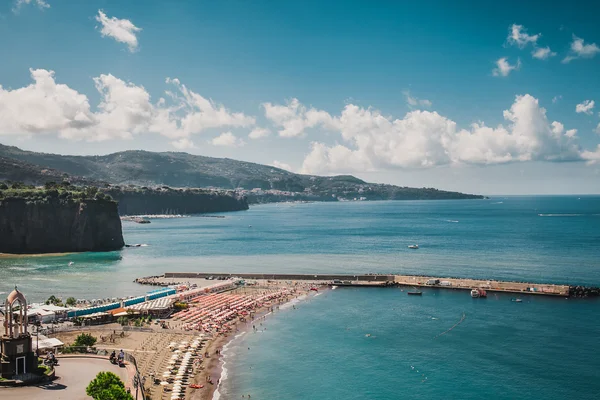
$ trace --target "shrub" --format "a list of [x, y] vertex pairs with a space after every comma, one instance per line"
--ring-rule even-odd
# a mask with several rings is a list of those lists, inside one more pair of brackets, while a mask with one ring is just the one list
[[98, 339], [90, 334], [83, 333], [79, 335], [78, 335], [75, 341], [74, 346], [93, 346], [96, 342], [97, 340]]
[[68, 306], [75, 306], [77, 302], [77, 300], [73, 297], [69, 297], [68, 299], [67, 297], [65, 304]]

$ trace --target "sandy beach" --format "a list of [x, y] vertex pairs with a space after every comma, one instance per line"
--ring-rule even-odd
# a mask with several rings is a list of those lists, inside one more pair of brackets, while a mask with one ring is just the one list
[[[245, 286], [224, 292], [203, 294], [189, 300], [187, 309], [176, 312], [165, 320], [166, 329], [155, 321], [141, 329], [131, 328], [125, 329], [120, 325], [115, 323], [95, 326], [55, 333], [51, 335], [68, 344], [72, 344], [81, 332], [89, 333], [97, 338], [96, 349], [118, 350], [122, 349], [135, 357], [141, 375], [146, 377], [146, 390], [154, 398], [162, 398], [171, 392], [176, 371], [181, 371], [179, 355], [188, 353], [191, 360], [184, 377], [185, 399], [202, 400], [212, 399], [222, 377], [222, 349], [241, 332], [253, 329], [253, 322], [264, 317], [292, 299], [305, 295], [315, 289], [323, 290], [323, 282], [315, 281], [281, 281], [257, 280], [246, 282]], [[196, 285], [201, 288], [216, 281], [201, 279], [190, 279], [185, 282], [176, 282], [170, 279], [156, 278], [156, 284]], [[199, 342], [199, 347], [189, 346], [193, 342]]]

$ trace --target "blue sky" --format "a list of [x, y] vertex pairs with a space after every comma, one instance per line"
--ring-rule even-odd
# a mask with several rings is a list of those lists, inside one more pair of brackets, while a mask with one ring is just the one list
[[[600, 193], [600, 125], [600, 78], [600, 33], [595, 2], [571, 2], [556, 6], [545, 2], [510, 2], [478, 4], [471, 2], [265, 2], [225, 1], [129, 2], [117, 1], [3, 0], [0, 9], [0, 142], [32, 150], [73, 154], [101, 154], [129, 149], [179, 151], [279, 165], [294, 171], [319, 174], [350, 173], [367, 180], [411, 186], [427, 186], [489, 194], [560, 193]], [[532, 52], [549, 47], [547, 59], [533, 58]], [[496, 63], [505, 58], [504, 70]], [[518, 36], [511, 35], [516, 24]]]

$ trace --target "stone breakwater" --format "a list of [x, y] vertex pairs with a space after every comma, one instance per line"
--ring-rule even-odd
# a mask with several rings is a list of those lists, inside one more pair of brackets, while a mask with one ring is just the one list
[[476, 288], [484, 289], [491, 292], [504, 292], [509, 293], [567, 297], [593, 297], [600, 296], [600, 288], [539, 283], [457, 278], [405, 275], [386, 275], [374, 274], [352, 275], [328, 274], [273, 274], [251, 273], [211, 273], [205, 272], [193, 273], [167, 272], [162, 275], [139, 278], [134, 282], [148, 285], [167, 286], [177, 284], [184, 284], [191, 279], [224, 279], [234, 277], [244, 279], [260, 280], [309, 281], [341, 286], [389, 286], [424, 287], [444, 289], [469, 290]]
[[584, 298], [587, 297], [600, 297], [600, 287], [593, 287], [575, 286], [571, 286], [569, 289], [569, 296], [572, 297]]

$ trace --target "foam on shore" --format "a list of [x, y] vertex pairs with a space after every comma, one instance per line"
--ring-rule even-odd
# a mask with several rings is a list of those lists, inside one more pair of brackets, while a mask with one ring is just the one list
[[220, 389], [223, 382], [227, 379], [228, 375], [228, 370], [226, 367], [227, 361], [226, 359], [234, 355], [236, 353], [228, 354], [230, 353], [229, 349], [231, 344], [235, 341], [241, 337], [246, 334], [247, 331], [243, 331], [238, 334], [234, 336], [234, 338], [225, 344], [222, 351], [223, 357], [223, 362], [221, 368], [221, 374], [218, 385], [213, 394], [213, 400], [219, 400], [221, 396]]

